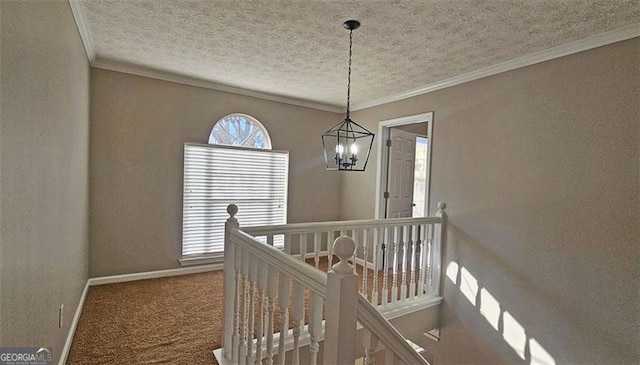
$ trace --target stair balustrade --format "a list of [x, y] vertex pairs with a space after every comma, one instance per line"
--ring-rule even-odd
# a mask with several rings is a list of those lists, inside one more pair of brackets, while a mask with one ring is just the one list
[[[365, 364], [374, 364], [375, 353], [384, 349], [386, 364], [428, 364], [376, 309], [388, 305], [439, 294], [441, 278], [443, 227], [446, 222], [445, 204], [440, 202], [437, 216], [428, 218], [330, 222], [242, 228], [235, 217], [239, 208], [232, 204], [227, 209], [230, 216], [225, 225], [224, 298], [223, 344], [218, 361], [224, 364], [354, 364], [357, 346], [363, 346]], [[363, 328], [362, 343], [356, 344], [358, 325]], [[320, 270], [326, 256], [328, 273]], [[362, 278], [358, 276], [353, 266], [360, 266]]]
[[435, 217], [344, 221], [323, 222], [247, 227], [242, 227], [243, 231], [268, 244], [282, 248], [284, 252], [303, 261], [311, 261], [316, 268], [321, 268], [321, 259], [326, 258], [328, 269], [334, 264], [334, 251], [333, 242], [339, 236], [349, 236], [356, 242], [356, 249], [351, 260], [362, 272], [360, 290], [373, 305], [385, 305], [420, 296], [436, 296], [440, 294], [440, 288], [442, 257], [443, 227], [446, 223], [445, 203], [440, 201]]

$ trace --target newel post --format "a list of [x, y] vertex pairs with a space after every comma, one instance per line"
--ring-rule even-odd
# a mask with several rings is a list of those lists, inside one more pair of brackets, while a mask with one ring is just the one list
[[347, 261], [354, 254], [355, 244], [352, 238], [345, 236], [341, 236], [334, 241], [334, 252], [341, 260], [328, 272], [327, 281], [326, 316], [324, 348], [324, 364], [354, 364], [355, 357], [358, 291], [358, 277], [353, 268]]
[[438, 210], [436, 214], [437, 217], [441, 218], [441, 223], [434, 225], [434, 235], [433, 258], [433, 272], [431, 294], [441, 296], [444, 294], [441, 289], [444, 254], [446, 235], [447, 214], [445, 213], [446, 206], [445, 202], [440, 201], [437, 205]]
[[224, 315], [223, 328], [223, 355], [227, 360], [231, 361], [233, 356], [233, 346], [232, 339], [234, 322], [235, 306], [235, 301], [237, 297], [235, 278], [235, 265], [234, 246], [230, 237], [230, 232], [239, 229], [239, 224], [235, 216], [238, 212], [238, 208], [235, 204], [231, 204], [226, 208], [229, 216], [225, 224], [224, 247], [224, 261], [223, 265], [224, 275], [223, 289], [224, 297], [223, 311]]

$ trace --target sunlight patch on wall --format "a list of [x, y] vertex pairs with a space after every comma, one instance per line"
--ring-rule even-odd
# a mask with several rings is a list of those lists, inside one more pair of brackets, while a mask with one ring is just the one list
[[524, 360], [525, 358], [525, 348], [527, 337], [524, 329], [520, 323], [506, 310], [503, 314], [503, 337], [505, 340], [516, 353], [520, 357]]
[[481, 299], [480, 312], [491, 326], [497, 331], [499, 331], [499, 323], [501, 311], [500, 305], [498, 301], [492, 296], [486, 288], [482, 288], [481, 293]]
[[463, 294], [469, 301], [471, 303], [475, 305], [476, 303], [476, 297], [478, 290], [478, 285], [477, 281], [474, 276], [469, 273], [463, 266], [461, 269], [461, 278], [460, 289]]
[[529, 343], [531, 358], [530, 364], [541, 365], [555, 365], [555, 361], [551, 355], [533, 338], [529, 339]]
[[504, 310], [498, 301], [464, 266], [460, 267], [456, 262], [453, 261], [448, 264], [446, 271], [446, 275], [454, 284], [471, 304], [478, 309], [480, 313], [496, 332], [501, 333], [503, 339], [514, 351], [521, 359], [532, 365], [555, 365], [556, 363], [554, 359], [540, 344], [536, 339], [528, 337], [525, 329], [508, 311]]
[[446, 274], [449, 279], [457, 286], [458, 285], [457, 280], [457, 275], [459, 267], [457, 263], [453, 261], [448, 264], [446, 271]]

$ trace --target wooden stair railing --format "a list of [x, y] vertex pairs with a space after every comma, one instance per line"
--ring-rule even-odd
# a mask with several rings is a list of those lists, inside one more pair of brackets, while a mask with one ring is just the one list
[[351, 261], [362, 269], [360, 291], [375, 305], [385, 305], [422, 296], [438, 296], [440, 292], [442, 253], [446, 220], [445, 203], [439, 201], [437, 214], [433, 217], [415, 218], [383, 219], [305, 223], [266, 226], [242, 227], [243, 231], [270, 245], [279, 245], [284, 252], [303, 261], [312, 260], [317, 269], [320, 265], [320, 258], [326, 256], [329, 268], [333, 265], [334, 253], [333, 242], [337, 236], [350, 236], [356, 242], [356, 248]]
[[[325, 364], [352, 364], [355, 360], [355, 341], [358, 321], [368, 334], [365, 346], [365, 363], [373, 364], [372, 354], [383, 345], [388, 363], [427, 364], [426, 360], [416, 353], [401, 335], [358, 290], [359, 279], [349, 260], [356, 262], [356, 244], [350, 236], [342, 235], [330, 244], [330, 257], [335, 254], [339, 260], [327, 274], [304, 262], [306, 250], [299, 245], [298, 258], [293, 258], [285, 243], [285, 252], [271, 245], [273, 237], [262, 242], [240, 228], [236, 217], [238, 209], [235, 205], [230, 205], [227, 210], [230, 216], [226, 223], [225, 238], [223, 346], [221, 350], [223, 363], [236, 364], [294, 364], [317, 364], [321, 355]], [[428, 231], [440, 240], [442, 234], [441, 227], [446, 218], [443, 213], [437, 217], [438, 226]], [[441, 242], [432, 242], [433, 249], [438, 245], [438, 250], [429, 251], [434, 268], [440, 268], [441, 262], [433, 258], [434, 251], [438, 253]], [[319, 343], [324, 340], [324, 352], [319, 354]], [[394, 282], [400, 282], [400, 277], [393, 275]], [[335, 228], [339, 232], [349, 225]], [[428, 289], [439, 288], [439, 282]], [[306, 238], [298, 241], [306, 244]], [[312, 256], [318, 255], [314, 249]]]

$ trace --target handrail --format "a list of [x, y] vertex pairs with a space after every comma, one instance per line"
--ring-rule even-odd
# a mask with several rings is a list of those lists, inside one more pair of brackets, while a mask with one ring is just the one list
[[326, 298], [327, 277], [323, 272], [314, 267], [292, 257], [271, 246], [258, 241], [252, 236], [240, 230], [230, 230], [230, 234], [232, 238], [243, 243], [242, 248], [261, 258], [264, 261], [286, 275], [323, 297]]
[[412, 218], [375, 219], [367, 220], [333, 221], [309, 223], [299, 223], [280, 225], [252, 226], [253, 227], [241, 227], [242, 231], [252, 235], [282, 234], [283, 233], [310, 233], [318, 231], [347, 229], [362, 228], [372, 228], [392, 226], [407, 225], [437, 224], [442, 222], [442, 218], [437, 216], [435, 217]]
[[357, 316], [357, 320], [362, 324], [364, 328], [375, 334], [381, 342], [385, 345], [387, 349], [394, 353], [397, 358], [401, 360], [404, 364], [418, 364], [429, 365], [429, 363], [421, 356], [408, 344], [406, 340], [391, 323], [385, 319], [382, 315], [363, 295], [359, 293], [358, 299]]

